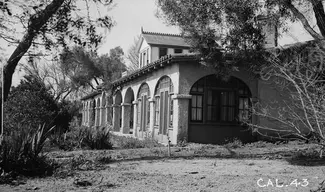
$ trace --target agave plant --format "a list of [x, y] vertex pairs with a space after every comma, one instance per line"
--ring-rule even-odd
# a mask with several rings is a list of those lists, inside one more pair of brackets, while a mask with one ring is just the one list
[[40, 125], [36, 131], [32, 131], [33, 129], [28, 126], [19, 125], [18, 129], [14, 130], [8, 135], [6, 135], [4, 140], [1, 146], [0, 163], [0, 167], [2, 171], [9, 172], [16, 172], [25, 174], [34, 174], [40, 170], [42, 172], [47, 170], [48, 166], [44, 157], [39, 155], [41, 153], [46, 140], [51, 132], [55, 127], [55, 126], [50, 127], [45, 124]]

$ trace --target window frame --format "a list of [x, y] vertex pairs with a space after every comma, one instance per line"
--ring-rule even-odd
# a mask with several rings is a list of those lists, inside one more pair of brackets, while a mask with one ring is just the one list
[[[235, 77], [231, 77], [231, 81], [226, 83], [222, 82], [211, 82], [211, 75], [202, 78], [195, 82], [192, 87], [189, 94], [193, 96], [192, 97], [189, 107], [189, 112], [190, 116], [189, 119], [190, 123], [209, 124], [241, 124], [243, 118], [238, 115], [247, 114], [251, 121], [251, 115], [249, 109], [251, 105], [251, 100], [250, 102], [252, 96], [248, 86], [241, 80]], [[193, 118], [193, 110], [196, 110], [198, 105], [193, 106], [193, 98], [202, 95], [202, 119]], [[239, 105], [240, 99], [246, 99], [248, 106], [242, 108], [241, 110]], [[226, 102], [222, 104], [222, 93], [227, 93]], [[225, 108], [226, 117], [223, 119], [222, 112]], [[214, 114], [213, 110], [217, 110], [215, 113], [216, 117], [212, 117]], [[211, 102], [209, 99], [211, 93]], [[203, 86], [203, 90], [199, 87]], [[216, 101], [212, 100], [216, 97]], [[215, 80], [219, 80], [217, 77]], [[217, 102], [214, 105], [213, 102]]]
[[[159, 47], [159, 59], [164, 56], [168, 55], [168, 48], [166, 47]], [[164, 51], [165, 49], [166, 53], [164, 55], [161, 53], [163, 49]]]
[[182, 54], [183, 53], [183, 49], [181, 48], [174, 48], [174, 54]]

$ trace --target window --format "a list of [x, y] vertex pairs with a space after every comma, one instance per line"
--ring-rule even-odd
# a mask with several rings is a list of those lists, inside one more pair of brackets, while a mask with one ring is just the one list
[[203, 78], [196, 82], [192, 87], [190, 93], [192, 95], [192, 99], [190, 105], [190, 119], [192, 122], [211, 123], [238, 123], [250, 118], [249, 108], [250, 104], [249, 99], [251, 96], [249, 89], [243, 82], [236, 78], [232, 77], [227, 82], [219, 79], [215, 75], [211, 75]]
[[191, 120], [193, 121], [197, 121], [202, 122], [203, 118], [202, 119], [203, 114], [202, 116], [203, 110], [203, 96], [201, 95], [194, 95], [192, 96], [191, 109]]
[[[174, 88], [171, 80], [168, 76], [164, 76], [158, 81], [157, 86], [155, 92], [156, 97], [155, 114], [155, 120], [154, 125], [159, 127], [161, 129], [167, 129], [168, 126], [172, 128], [173, 122], [173, 101], [172, 96]], [[162, 128], [159, 126], [164, 126], [164, 128]]]
[[163, 56], [167, 55], [167, 48], [159, 48], [159, 58], [163, 57]]
[[159, 113], [160, 101], [160, 97], [156, 97], [155, 110], [155, 125], [158, 126], [159, 124], [159, 120], [160, 118]]
[[143, 55], [143, 66], [147, 65], [146, 64], [146, 52], [144, 52]]
[[147, 50], [147, 58], [146, 62], [148, 65], [149, 61], [149, 47]]
[[138, 102], [137, 111], [137, 125], [139, 128], [141, 121], [141, 108], [142, 104], [141, 106], [141, 101]]
[[175, 48], [174, 51], [175, 54], [178, 54], [183, 52], [183, 49]]
[[218, 105], [219, 107], [219, 92], [211, 90], [208, 90], [207, 107], [207, 121], [218, 121], [221, 120], [217, 117], [219, 117]]
[[169, 104], [170, 108], [169, 113], [170, 117], [169, 118], [169, 123], [170, 121], [169, 126], [172, 127], [173, 125], [173, 100], [170, 96], [170, 106]]
[[230, 122], [235, 121], [235, 93], [232, 91], [222, 91], [224, 92], [220, 92], [221, 96], [221, 104], [220, 102], [221, 110], [221, 115], [220, 113], [221, 120], [219, 121], [223, 121]]
[[147, 127], [149, 127], [150, 121], [150, 107], [149, 100], [145, 101], [147, 102], [146, 106], [147, 104], [147, 115], [146, 118], [147, 116], [146, 124], [147, 122]]

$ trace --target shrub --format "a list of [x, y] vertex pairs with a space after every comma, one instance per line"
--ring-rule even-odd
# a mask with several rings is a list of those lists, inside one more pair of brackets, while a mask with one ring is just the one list
[[72, 124], [69, 131], [60, 136], [58, 136], [52, 137], [52, 143], [56, 145], [61, 149], [66, 150], [73, 150], [79, 148], [101, 149], [112, 149], [112, 145], [110, 141], [110, 136], [109, 129], [104, 127], [94, 127], [78, 126], [74, 124]]
[[10, 134], [5, 135], [3, 142], [0, 149], [1, 153], [0, 158], [0, 164], [1, 170], [7, 173], [21, 174], [29, 176], [49, 175], [52, 174], [55, 167], [55, 163], [50, 161], [42, 154], [41, 154], [45, 141], [54, 127], [49, 127], [44, 124], [43, 126], [39, 126], [37, 130], [33, 132], [34, 128], [20, 126], [15, 130], [11, 131]]
[[37, 79], [29, 76], [25, 76], [25, 78], [17, 87], [13, 87], [7, 100], [4, 104], [4, 120], [5, 130], [6, 134], [16, 129], [21, 125], [28, 125], [28, 128], [34, 129], [34, 132], [39, 127], [37, 126], [43, 124], [43, 122], [47, 122], [47, 124], [53, 123], [58, 111], [58, 107], [52, 95], [50, 94], [49, 89], [47, 89], [44, 83]]
[[83, 142], [85, 145], [91, 149], [112, 149], [112, 145], [109, 139], [110, 139], [110, 136], [109, 129], [104, 127], [92, 127], [94, 128], [89, 128], [85, 129], [85, 136]]

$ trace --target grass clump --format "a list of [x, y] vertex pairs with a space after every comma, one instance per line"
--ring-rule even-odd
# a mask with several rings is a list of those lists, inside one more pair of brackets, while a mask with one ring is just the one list
[[242, 141], [236, 138], [233, 138], [235, 139], [228, 141], [230, 140], [226, 140], [226, 144], [225, 142], [224, 147], [233, 149], [238, 148], [244, 147], [243, 146], [243, 145]]
[[62, 135], [59, 136], [55, 138], [52, 138], [52, 142], [53, 144], [58, 146], [59, 148], [64, 150], [69, 151], [76, 149], [112, 149], [112, 145], [110, 141], [110, 137], [111, 135], [109, 131], [109, 128], [105, 127], [96, 127], [76, 126], [70, 126], [70, 130]]
[[146, 148], [160, 147], [163, 146], [162, 144], [158, 143], [158, 141], [152, 138], [147, 137], [142, 140], [136, 139], [138, 138], [123, 136], [111, 135], [111, 140], [114, 145], [118, 148], [125, 149]]

